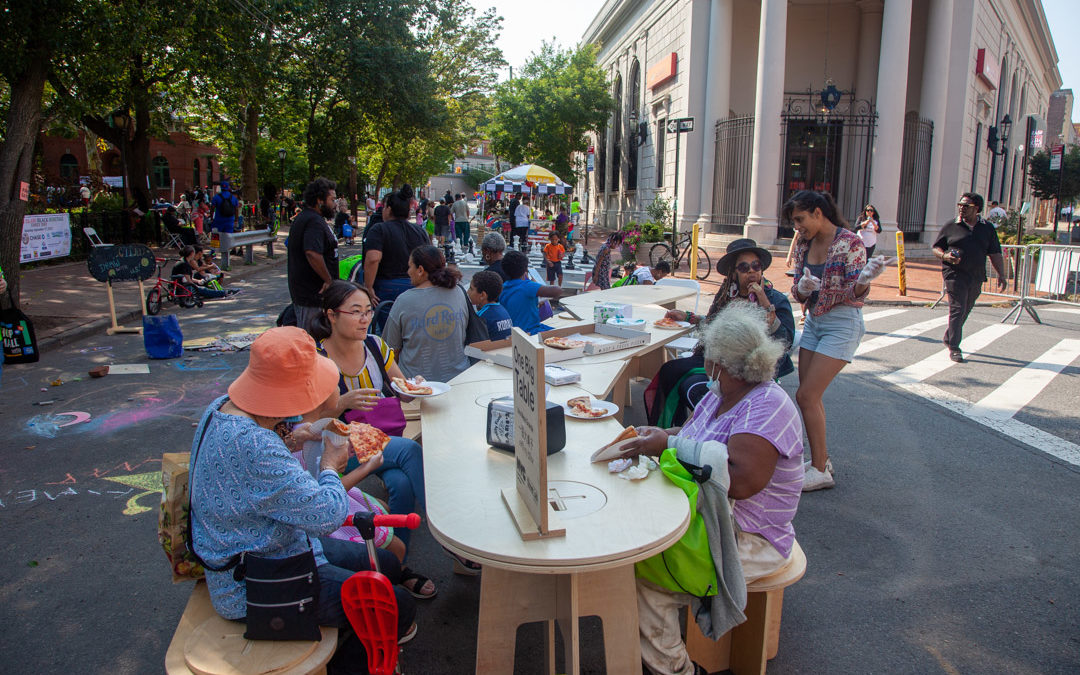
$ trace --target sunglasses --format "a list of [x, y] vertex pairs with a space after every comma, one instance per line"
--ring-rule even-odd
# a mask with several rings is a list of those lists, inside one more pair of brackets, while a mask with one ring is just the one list
[[762, 264], [758, 261], [754, 261], [749, 263], [745, 262], [741, 262], [736, 265], [736, 270], [740, 273], [747, 273], [751, 271], [760, 272], [763, 268]]

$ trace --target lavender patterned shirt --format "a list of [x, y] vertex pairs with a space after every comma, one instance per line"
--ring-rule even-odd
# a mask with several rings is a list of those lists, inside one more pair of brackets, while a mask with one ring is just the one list
[[801, 493], [804, 469], [802, 463], [802, 423], [797, 409], [789, 396], [780, 386], [771, 381], [760, 384], [745, 396], [730, 410], [716, 417], [721, 400], [711, 392], [703, 398], [678, 436], [697, 441], [717, 441], [727, 444], [730, 437], [739, 434], [754, 434], [770, 442], [779, 454], [775, 470], [766, 487], [751, 498], [734, 501], [733, 512], [736, 523], [742, 531], [762, 535], [786, 558], [790, 555], [795, 537], [792, 520], [795, 515]]

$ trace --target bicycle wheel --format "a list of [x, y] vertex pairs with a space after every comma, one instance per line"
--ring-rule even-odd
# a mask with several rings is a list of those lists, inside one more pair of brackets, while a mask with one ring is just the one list
[[672, 254], [671, 247], [667, 244], [662, 242], [654, 244], [650, 249], [649, 256], [650, 266], [655, 267], [657, 263], [663, 260], [669, 262], [674, 272], [675, 266], [675, 260]]
[[176, 289], [176, 301], [179, 306], [183, 308], [191, 308], [196, 306], [197, 299], [194, 289], [184, 285], [183, 287]]
[[712, 269], [712, 266], [710, 258], [707, 252], [700, 246], [697, 251], [697, 263], [696, 278], [699, 280], [705, 280], [709, 275]]
[[161, 292], [160, 289], [155, 287], [148, 292], [146, 300], [147, 313], [150, 315], [157, 315], [161, 308], [162, 304]]

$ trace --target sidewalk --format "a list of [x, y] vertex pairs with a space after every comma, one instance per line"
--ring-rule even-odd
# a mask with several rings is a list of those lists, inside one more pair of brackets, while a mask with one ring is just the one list
[[[96, 334], [103, 334], [111, 325], [106, 285], [95, 280], [90, 276], [86, 261], [76, 261], [21, 271], [21, 308], [33, 322], [42, 351]], [[242, 256], [232, 258], [232, 271], [228, 273], [226, 284], [247, 278], [284, 263], [287, 259], [284, 243], [287, 229], [283, 228], [274, 247], [274, 259], [267, 258], [265, 245], [254, 246], [254, 265], [245, 265]], [[113, 287], [118, 325], [141, 326], [141, 306], [138, 282], [118, 282]], [[174, 262], [179, 257], [175, 250], [151, 247], [157, 257], [171, 258]], [[148, 291], [156, 282], [156, 276], [144, 282], [144, 290]], [[173, 263], [169, 262], [162, 273], [167, 275]], [[173, 311], [166, 305], [164, 312]]]

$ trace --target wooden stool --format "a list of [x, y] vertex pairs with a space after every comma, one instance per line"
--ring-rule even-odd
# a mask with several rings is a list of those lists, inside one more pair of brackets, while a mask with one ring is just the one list
[[793, 546], [788, 564], [773, 574], [747, 585], [746, 621], [714, 641], [703, 635], [688, 608], [687, 617], [686, 642], [691, 659], [700, 664], [710, 673], [729, 669], [736, 675], [765, 675], [767, 661], [775, 657], [778, 649], [784, 589], [801, 579], [805, 572], [807, 563], [804, 553], [796, 540]]
[[195, 586], [166, 654], [165, 663], [167, 675], [263, 675], [270, 672], [276, 675], [325, 675], [327, 664], [337, 647], [337, 627], [322, 627], [322, 640], [318, 642], [300, 641], [254, 641], [244, 639], [245, 623], [238, 621], [231, 621], [221, 618], [213, 608], [205, 581], [199, 581]]
[[420, 402], [417, 398], [410, 402], [402, 402], [401, 405], [406, 422], [406, 426], [401, 435], [404, 437], [421, 443], [421, 415]]

